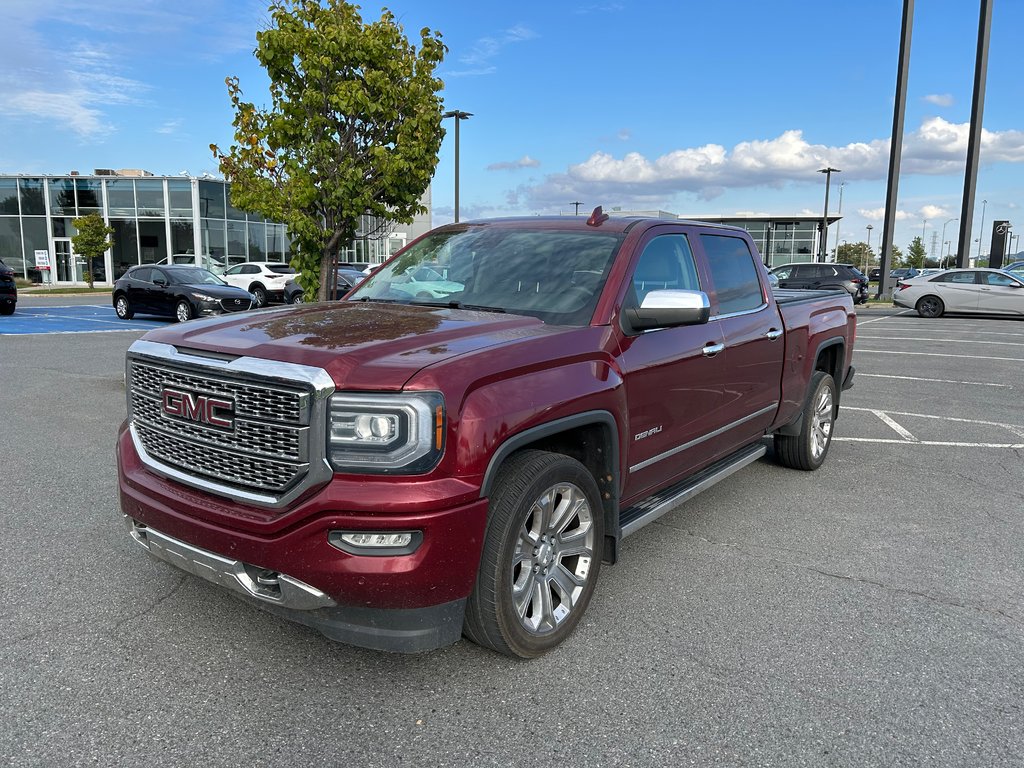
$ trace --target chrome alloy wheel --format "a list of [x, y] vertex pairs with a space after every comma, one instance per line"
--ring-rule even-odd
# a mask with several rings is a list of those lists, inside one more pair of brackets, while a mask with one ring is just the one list
[[834, 407], [832, 391], [830, 387], [823, 387], [819, 393], [812, 418], [811, 441], [811, 451], [815, 462], [821, 458], [828, 446], [833, 426], [833, 417]]
[[187, 303], [181, 300], [176, 307], [176, 318], [178, 322], [186, 322], [191, 319], [192, 315], [191, 309]]
[[535, 499], [520, 531], [512, 560], [511, 593], [514, 610], [524, 628], [533, 634], [547, 634], [557, 629], [569, 616], [584, 594], [596, 546], [593, 512], [584, 492], [573, 483], [559, 483], [549, 488]]

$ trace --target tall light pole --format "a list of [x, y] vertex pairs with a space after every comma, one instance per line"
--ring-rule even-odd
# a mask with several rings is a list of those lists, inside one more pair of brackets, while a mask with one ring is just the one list
[[947, 268], [949, 263], [950, 253], [950, 249], [951, 241], [944, 241], [944, 245], [946, 249], [945, 255], [943, 259], [940, 263], [940, 267]]
[[980, 260], [981, 252], [981, 243], [984, 238], [984, 224], [987, 205], [987, 199], [983, 199], [983, 210], [981, 220], [981, 224], [979, 232], [979, 236], [977, 240], [979, 244], [978, 253], [978, 257]]
[[839, 218], [837, 221], [836, 244], [835, 249], [836, 259], [838, 262], [838, 250], [840, 239], [841, 217], [843, 197], [843, 191], [845, 186], [845, 182], [841, 182], [840, 187], [840, 194], [837, 215]]
[[[944, 222], [942, 230], [942, 235], [940, 241], [944, 246], [949, 244], [945, 240], [945, 236], [946, 226], [950, 223], [958, 220], [958, 218], [950, 218]], [[940, 266], [942, 266], [942, 255], [940, 252]]]
[[826, 185], [824, 207], [821, 232], [821, 236], [819, 240], [819, 262], [824, 262], [826, 258], [828, 215], [828, 209], [830, 178], [832, 173], [841, 173], [840, 169], [830, 167], [826, 167], [817, 171], [826, 175]]
[[873, 229], [873, 225], [870, 224], [866, 225], [867, 234], [868, 260], [869, 264], [873, 254], [871, 250], [871, 234]]
[[456, 110], [453, 110], [443, 113], [442, 118], [455, 118], [455, 170], [454, 193], [455, 198], [454, 203], [454, 221], [458, 224], [460, 213], [459, 188], [459, 178], [460, 174], [459, 165], [459, 145], [460, 141], [459, 136], [459, 125], [461, 121], [472, 117], [472, 113]]
[[573, 201], [570, 205], [574, 205], [575, 209], [575, 211], [574, 215], [578, 215], [579, 208], [583, 203], [579, 201]]

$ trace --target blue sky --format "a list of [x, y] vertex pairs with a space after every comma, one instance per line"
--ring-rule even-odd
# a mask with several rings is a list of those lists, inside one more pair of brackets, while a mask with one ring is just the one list
[[[825, 164], [844, 170], [832, 182], [830, 213], [838, 213], [842, 185], [841, 240], [864, 241], [868, 224], [874, 225], [873, 244], [880, 238], [902, 6], [900, 0], [802, 0], [691, 2], [482, 2], [398, 0], [387, 4], [414, 41], [421, 27], [439, 30], [450, 51], [437, 74], [445, 81], [445, 107], [474, 113], [461, 127], [461, 217], [572, 212], [572, 205], [659, 209], [685, 214], [822, 214]], [[104, 167], [139, 167], [161, 174], [217, 172], [208, 144], [230, 144], [232, 117], [223, 78], [237, 74], [248, 99], [264, 104], [267, 82], [252, 54], [256, 31], [267, 23], [266, 3], [239, 0], [1, 0], [6, 45], [0, 48], [0, 173], [60, 173]], [[895, 244], [904, 247], [924, 230], [927, 247], [946, 221], [960, 214], [978, 18], [978, 0], [917, 0]], [[1024, 63], [1016, 43], [1024, 29], [1024, 2], [994, 0], [982, 158], [972, 239], [979, 236], [984, 198], [986, 244], [994, 219], [1008, 219], [1024, 232]], [[434, 224], [452, 220], [454, 133], [449, 125], [433, 185]], [[385, 3], [362, 3], [364, 20], [376, 19]], [[958, 222], [950, 222], [943, 238], [956, 243]]]

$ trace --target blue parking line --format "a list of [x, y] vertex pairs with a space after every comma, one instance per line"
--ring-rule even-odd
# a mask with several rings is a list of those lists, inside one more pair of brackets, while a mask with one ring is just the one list
[[74, 306], [28, 307], [17, 307], [13, 315], [0, 317], [0, 335], [28, 335], [144, 331], [163, 326], [169, 322], [166, 318], [142, 319], [129, 321], [118, 318], [112, 307], [101, 305], [78, 305]]

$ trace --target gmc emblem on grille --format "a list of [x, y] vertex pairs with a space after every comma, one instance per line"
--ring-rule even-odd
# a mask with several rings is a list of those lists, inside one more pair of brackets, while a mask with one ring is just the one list
[[172, 389], [165, 387], [162, 391], [162, 409], [165, 414], [190, 421], [227, 429], [233, 428], [234, 404], [233, 400]]

